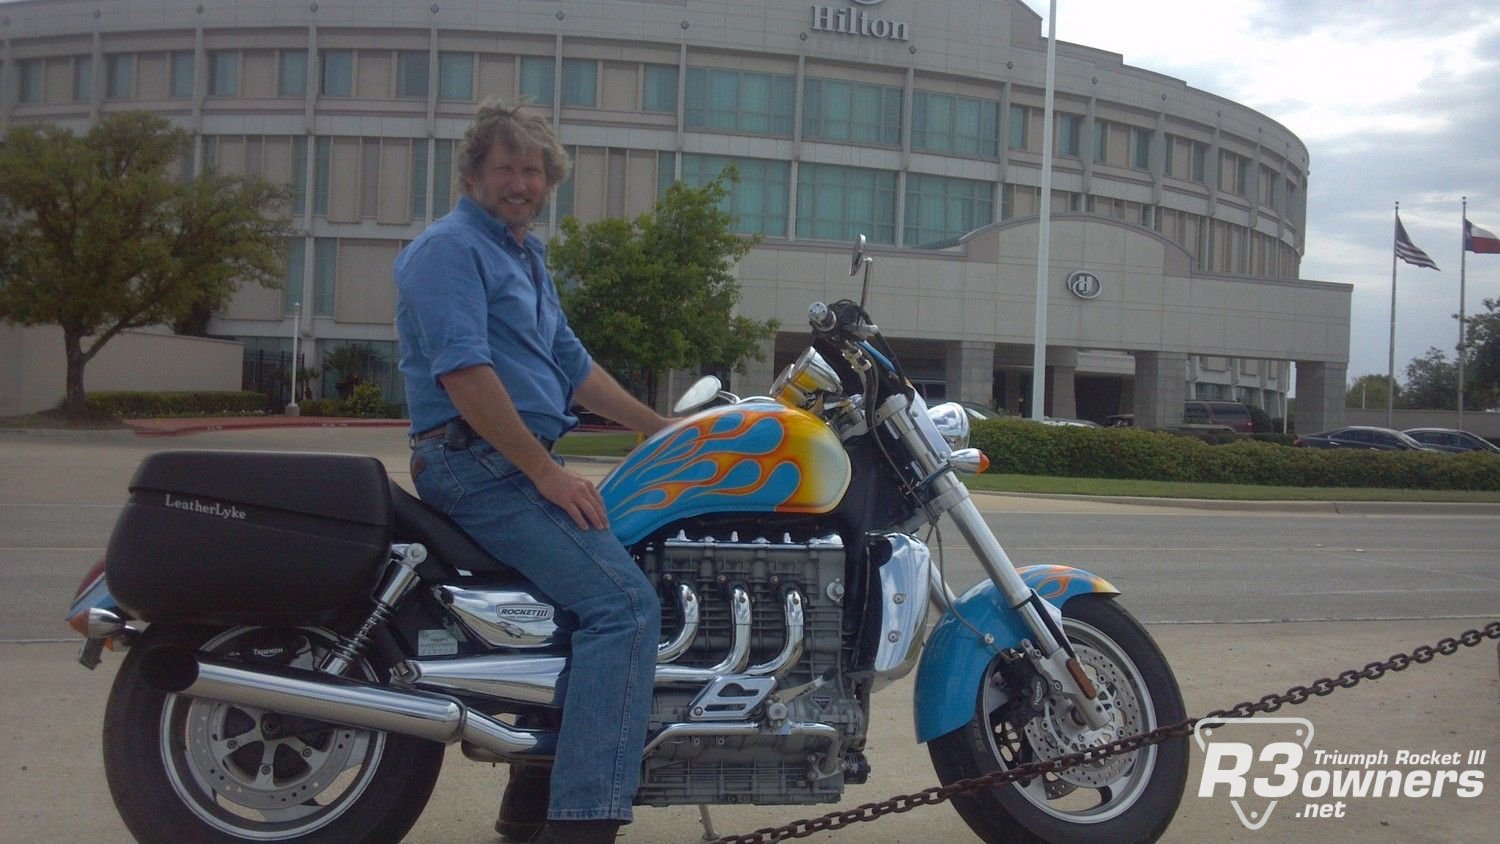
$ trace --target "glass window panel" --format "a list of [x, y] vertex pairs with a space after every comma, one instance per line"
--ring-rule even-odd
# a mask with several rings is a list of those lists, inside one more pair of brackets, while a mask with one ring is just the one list
[[1009, 110], [1009, 123], [1008, 148], [1016, 150], [1026, 150], [1027, 146], [1029, 110], [1024, 106], [1012, 105]]
[[323, 50], [320, 56], [321, 71], [320, 92], [324, 96], [346, 97], [351, 96], [353, 91], [353, 50]]
[[280, 53], [280, 70], [278, 82], [278, 95], [284, 97], [304, 97], [307, 90], [307, 52], [299, 50], [287, 50]]
[[794, 81], [792, 77], [711, 69], [689, 69], [685, 117], [688, 128], [707, 128], [788, 136], [791, 132], [794, 101]]
[[427, 216], [428, 156], [428, 141], [424, 139], [414, 139], [411, 143], [410, 197], [409, 214], [415, 220], [424, 220]]
[[44, 81], [44, 62], [40, 59], [29, 59], [19, 62], [19, 86], [18, 99], [21, 104], [39, 103], [43, 101]]
[[445, 215], [451, 210], [454, 201], [452, 196], [453, 184], [453, 158], [455, 141], [449, 139], [434, 141], [434, 151], [433, 198], [432, 213], [435, 218]]
[[564, 59], [563, 64], [563, 80], [562, 106], [593, 107], [597, 105], [598, 62], [594, 60], [576, 59]]
[[112, 99], [127, 99], [132, 97], [134, 92], [133, 79], [133, 54], [114, 54], [106, 57], [106, 97]]
[[[682, 159], [682, 179], [690, 186], [701, 186], [716, 177], [732, 162], [738, 168], [740, 182], [724, 184], [728, 191], [722, 207], [736, 217], [732, 227], [736, 232], [781, 237], [785, 236], [790, 167], [787, 163], [761, 160], [690, 154], [683, 154]], [[670, 185], [670, 159], [666, 159], [662, 182]]]
[[645, 68], [643, 98], [642, 106], [645, 111], [675, 113], [677, 109], [678, 67], [669, 65], [646, 64]]
[[872, 242], [894, 243], [896, 174], [888, 171], [827, 165], [804, 164], [799, 170], [797, 232], [799, 236], [821, 239], [847, 240], [864, 233]]
[[236, 96], [238, 92], [239, 53], [235, 51], [214, 51], [209, 53], [209, 80], [208, 95], [213, 96]]
[[1150, 168], [1150, 153], [1151, 131], [1135, 127], [1132, 131], [1133, 137], [1133, 155], [1132, 166], [1135, 169], [1145, 170]]
[[301, 300], [303, 293], [305, 259], [306, 253], [306, 239], [298, 237], [288, 241], [286, 264], [283, 280], [283, 313], [290, 314], [295, 313]]
[[439, 95], [441, 99], [466, 101], [474, 99], [473, 79], [474, 57], [472, 53], [444, 52], [439, 54]]
[[78, 102], [86, 102], [92, 100], [93, 80], [92, 56], [78, 56], [73, 59], [73, 101]]
[[912, 174], [907, 177], [904, 243], [909, 246], [928, 244], [957, 237], [993, 222], [992, 186], [989, 182], [918, 174]]
[[334, 316], [335, 296], [335, 284], [337, 268], [337, 240], [333, 238], [315, 238], [314, 277], [314, 315], [329, 317]]
[[554, 70], [554, 59], [547, 57], [526, 56], [521, 58], [521, 94], [535, 104], [549, 105], [553, 102]]
[[331, 162], [331, 138], [325, 136], [316, 138], [315, 152], [313, 215], [318, 216], [326, 216], [328, 200]]
[[966, 98], [954, 98], [954, 128], [953, 132], [954, 144], [953, 151], [963, 154], [973, 155], [979, 153], [980, 131], [980, 102]]
[[425, 51], [397, 51], [397, 98], [424, 99], [428, 98], [430, 60], [429, 53]]
[[307, 168], [308, 146], [306, 136], [296, 136], [293, 140], [293, 169], [292, 173], [293, 207], [294, 213], [300, 216], [304, 213], [306, 201], [307, 185], [306, 166]]

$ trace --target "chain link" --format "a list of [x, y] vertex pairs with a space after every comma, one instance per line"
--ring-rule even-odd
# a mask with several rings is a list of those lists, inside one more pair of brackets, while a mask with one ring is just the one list
[[1361, 669], [1344, 671], [1335, 678], [1320, 678], [1308, 686], [1295, 686], [1280, 694], [1268, 694], [1254, 702], [1243, 702], [1233, 707], [1129, 737], [1080, 752], [1034, 762], [905, 795], [775, 827], [762, 828], [752, 833], [719, 837], [712, 844], [763, 844], [808, 836], [823, 831], [836, 830], [860, 822], [872, 821], [886, 815], [908, 812], [920, 806], [937, 805], [958, 796], [1023, 779], [1030, 778], [1191, 735], [1200, 722], [1247, 717], [1260, 713], [1274, 713], [1284, 705], [1299, 705], [1314, 697], [1325, 697], [1338, 688], [1352, 688], [1364, 680], [1379, 680], [1389, 671], [1403, 671], [1414, 662], [1425, 664], [1439, 655], [1452, 656], [1462, 647], [1475, 647], [1485, 639], [1500, 639], [1500, 621], [1491, 621], [1481, 630], [1470, 629], [1456, 638], [1446, 638], [1433, 645], [1414, 648], [1410, 655], [1397, 654], [1382, 662], [1370, 662]]

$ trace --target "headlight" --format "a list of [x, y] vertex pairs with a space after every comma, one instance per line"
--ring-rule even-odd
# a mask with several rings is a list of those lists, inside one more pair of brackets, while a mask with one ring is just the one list
[[948, 402], [927, 409], [927, 413], [950, 448], [956, 451], [967, 447], [970, 435], [970, 423], [968, 414], [962, 406], [953, 402]]
[[778, 376], [772, 387], [771, 394], [779, 401], [789, 406], [810, 411], [826, 396], [838, 397], [843, 394], [839, 377], [815, 349], [810, 347], [800, 355], [798, 359]]

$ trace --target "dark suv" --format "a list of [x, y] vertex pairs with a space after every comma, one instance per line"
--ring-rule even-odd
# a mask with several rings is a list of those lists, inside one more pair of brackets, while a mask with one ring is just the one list
[[1247, 405], [1235, 402], [1191, 400], [1184, 403], [1184, 423], [1196, 425], [1216, 425], [1229, 427], [1237, 433], [1252, 433], [1254, 428], [1252, 419]]

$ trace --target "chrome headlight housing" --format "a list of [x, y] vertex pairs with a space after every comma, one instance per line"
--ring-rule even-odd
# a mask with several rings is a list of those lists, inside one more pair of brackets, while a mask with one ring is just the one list
[[947, 402], [927, 409], [927, 414], [951, 449], [956, 451], [967, 447], [970, 439], [970, 421], [967, 411], [960, 405], [954, 402]]
[[842, 396], [842, 384], [837, 374], [814, 348], [808, 347], [796, 361], [781, 372], [772, 386], [771, 395], [783, 404], [803, 410], [812, 410], [826, 397], [838, 398]]

